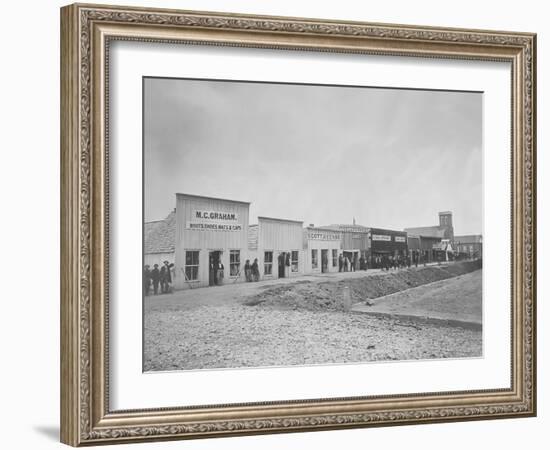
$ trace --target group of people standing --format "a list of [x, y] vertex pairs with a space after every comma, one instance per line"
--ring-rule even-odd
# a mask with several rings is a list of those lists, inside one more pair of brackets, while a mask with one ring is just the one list
[[357, 270], [366, 271], [368, 268], [368, 264], [367, 260], [363, 255], [358, 259], [356, 254], [352, 257], [348, 257], [347, 255], [341, 254], [338, 259], [339, 272], [354, 272]]
[[214, 261], [214, 258], [210, 258], [209, 269], [209, 286], [219, 285], [223, 285], [224, 275], [224, 266], [220, 259]]
[[[379, 257], [378, 266], [383, 270], [389, 271], [390, 269], [395, 270], [403, 268], [411, 268], [411, 256], [396, 255], [398, 256], [388, 255], [384, 255]], [[417, 267], [418, 263], [418, 259], [415, 259], [415, 266]]]
[[351, 258], [342, 254], [340, 254], [338, 260], [339, 272], [350, 272], [355, 271], [356, 267], [356, 263], [355, 258]]
[[417, 268], [420, 259], [418, 255], [414, 254], [412, 256], [398, 255], [395, 256], [391, 255], [373, 256], [369, 265], [369, 261], [366, 257], [362, 256], [358, 259], [355, 257], [351, 258], [341, 253], [338, 259], [339, 272], [353, 272], [357, 270], [362, 270], [366, 271], [369, 267], [376, 268], [380, 268], [387, 271], [391, 269], [410, 268], [412, 264]]
[[255, 281], [255, 282], [259, 281], [260, 275], [258, 260], [256, 257], [251, 265], [249, 260], [248, 258], [245, 262], [244, 270], [245, 272], [245, 278], [247, 282], [250, 282]]
[[[172, 292], [172, 269], [175, 265], [165, 260], [160, 270], [158, 264], [154, 264], [152, 270], [149, 265], [144, 265], [144, 273], [143, 280], [144, 284], [143, 288], [145, 297], [151, 295], [151, 287], [153, 291], [153, 295], [163, 294]], [[160, 286], [160, 292], [158, 291]]]

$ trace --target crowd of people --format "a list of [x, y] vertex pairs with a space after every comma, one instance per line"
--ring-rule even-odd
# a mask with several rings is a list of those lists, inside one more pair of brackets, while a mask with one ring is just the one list
[[344, 254], [340, 254], [338, 260], [339, 272], [355, 272], [356, 270], [367, 271], [369, 266], [367, 258], [362, 255], [358, 259], [356, 253], [353, 257], [349, 257]]
[[172, 270], [175, 264], [165, 261], [160, 269], [158, 264], [154, 264], [152, 270], [149, 265], [144, 265], [144, 273], [143, 280], [144, 284], [143, 288], [145, 297], [151, 295], [151, 288], [153, 296], [172, 292]]
[[[398, 256], [388, 255], [383, 255], [375, 258], [375, 262], [376, 266], [382, 269], [387, 271], [391, 270], [395, 270], [403, 268], [410, 268], [413, 262], [410, 256], [396, 255]], [[418, 259], [414, 258], [414, 263], [417, 268], [418, 265]]]
[[344, 254], [340, 254], [338, 260], [339, 272], [353, 272], [357, 270], [367, 271], [370, 268], [376, 268], [388, 271], [404, 268], [409, 268], [413, 265], [418, 268], [419, 261], [422, 262], [418, 254], [414, 253], [411, 255], [389, 255], [373, 256], [369, 258], [362, 256], [358, 259], [356, 256], [351, 258]]
[[[339, 272], [352, 272], [356, 270], [356, 258], [351, 258], [342, 254], [340, 254], [338, 260]], [[323, 265], [328, 265], [328, 258], [327, 261], [323, 261]], [[360, 270], [366, 270], [366, 268], [362, 269]], [[365, 259], [362, 256], [361, 259]]]

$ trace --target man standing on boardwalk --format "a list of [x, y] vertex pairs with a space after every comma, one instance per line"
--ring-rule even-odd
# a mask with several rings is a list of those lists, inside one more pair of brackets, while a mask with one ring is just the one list
[[253, 281], [257, 282], [259, 279], [260, 274], [259, 273], [259, 267], [258, 260], [256, 257], [254, 260], [251, 268], [252, 272]]
[[160, 272], [158, 268], [158, 264], [154, 264], [154, 268], [151, 272], [151, 278], [153, 286], [153, 291], [154, 295], [158, 295], [158, 290], [160, 279]]
[[244, 269], [245, 273], [245, 278], [247, 282], [251, 282], [252, 280], [252, 270], [251, 266], [250, 261], [248, 258], [245, 263]]
[[150, 266], [145, 264], [144, 269], [143, 277], [144, 289], [144, 296], [148, 296], [150, 292], [151, 278], [151, 273]]
[[171, 270], [171, 269], [174, 265], [175, 264], [170, 264], [169, 261], [164, 261], [163, 267], [161, 268], [160, 272], [161, 292], [164, 293], [169, 293], [172, 281]]

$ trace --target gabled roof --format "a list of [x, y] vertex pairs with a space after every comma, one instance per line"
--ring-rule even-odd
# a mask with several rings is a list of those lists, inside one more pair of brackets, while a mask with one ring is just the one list
[[231, 203], [238, 203], [248, 205], [250, 205], [250, 202], [244, 201], [236, 200], [221, 198], [206, 196], [192, 194], [184, 193], [176, 193], [176, 197], [181, 197], [193, 199], [206, 200], [217, 201]]
[[446, 227], [436, 226], [429, 226], [425, 227], [420, 227], [406, 228], [403, 230], [409, 234], [425, 236], [426, 237], [435, 237], [444, 238], [445, 236]]
[[356, 224], [330, 224], [332, 225], [325, 226], [321, 226], [318, 228], [323, 228], [347, 232], [360, 232], [364, 233], [369, 231], [369, 228], [365, 226]]
[[270, 217], [262, 216], [258, 216], [258, 220], [259, 222], [266, 221], [271, 221], [287, 223], [299, 224], [302, 225], [303, 221], [294, 220], [289, 219], [285, 219]]
[[461, 235], [459, 236], [454, 236], [454, 242], [457, 243], [464, 244], [477, 243], [481, 243], [482, 241], [482, 235]]
[[369, 231], [373, 234], [388, 234], [398, 235], [400, 236], [407, 235], [407, 232], [398, 230], [382, 228], [377, 228], [371, 227]]
[[144, 254], [166, 253], [175, 252], [175, 241], [176, 219], [175, 210], [173, 210], [165, 219], [157, 221], [148, 222], [144, 223]]

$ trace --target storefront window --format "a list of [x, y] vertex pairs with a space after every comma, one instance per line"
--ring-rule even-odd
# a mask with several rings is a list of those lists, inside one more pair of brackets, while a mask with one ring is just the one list
[[292, 251], [291, 254], [291, 268], [292, 272], [298, 272], [299, 262], [299, 252], [297, 251]]
[[272, 275], [273, 261], [273, 252], [271, 251], [268, 251], [264, 252], [264, 274], [267, 275]]
[[312, 267], [313, 269], [317, 269], [318, 267], [318, 251], [319, 250], [316, 249], [312, 250], [311, 258], [312, 260]]
[[186, 251], [185, 256], [185, 274], [188, 281], [198, 280], [199, 262], [199, 251]]
[[238, 276], [240, 271], [240, 250], [230, 250], [230, 276]]
[[332, 267], [337, 267], [338, 265], [338, 251], [337, 249], [333, 249], [332, 252]]

